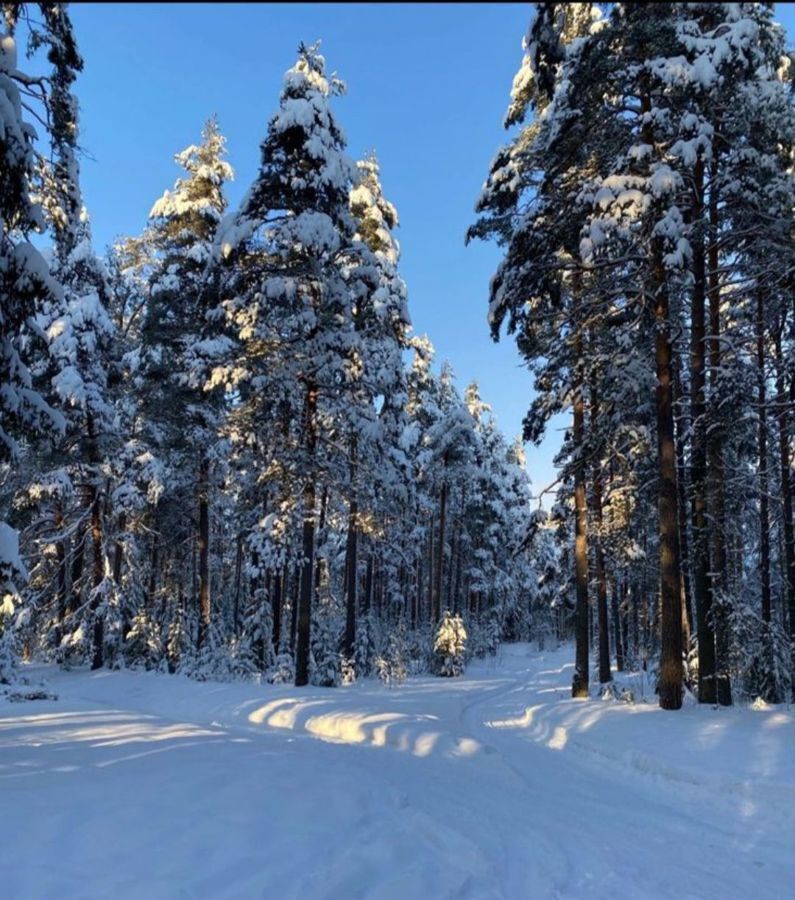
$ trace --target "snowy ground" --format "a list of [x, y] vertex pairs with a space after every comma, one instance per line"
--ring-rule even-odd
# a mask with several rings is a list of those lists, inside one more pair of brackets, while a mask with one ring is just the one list
[[390, 691], [373, 682], [339, 690], [197, 683], [158, 674], [28, 671], [60, 696], [58, 700], [0, 704], [0, 895], [8, 900], [93, 898], [266, 898], [276, 900], [496, 898], [643, 898], [777, 900], [795, 893], [795, 714], [783, 708], [661, 711], [652, 704], [569, 700], [571, 648], [541, 654], [518, 644], [503, 648], [498, 659], [472, 666], [463, 680], [417, 679]]

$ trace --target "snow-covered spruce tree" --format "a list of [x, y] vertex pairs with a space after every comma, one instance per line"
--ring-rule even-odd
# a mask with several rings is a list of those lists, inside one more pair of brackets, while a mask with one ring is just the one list
[[214, 117], [206, 123], [199, 145], [190, 145], [174, 157], [185, 174], [153, 204], [143, 242], [147, 275], [145, 302], [140, 331], [140, 351], [134, 379], [143, 436], [169, 473], [168, 486], [159, 499], [155, 527], [161, 536], [160, 563], [173, 554], [184, 554], [196, 546], [198, 558], [198, 595], [195, 600], [199, 616], [198, 644], [202, 643], [210, 621], [210, 501], [213, 463], [223, 453], [217, 438], [220, 410], [217, 394], [203, 390], [202, 350], [213, 340], [213, 327], [205, 315], [215, 305], [214, 286], [206, 271], [216, 231], [226, 209], [224, 186], [234, 175], [226, 157], [226, 142]]
[[221, 230], [216, 244], [221, 270], [222, 311], [234, 344], [212, 374], [212, 383], [222, 383], [236, 392], [250, 428], [267, 425], [271, 437], [258, 464], [266, 488], [270, 466], [278, 467], [292, 484], [300, 486], [302, 560], [296, 624], [296, 686], [308, 683], [319, 481], [330, 477], [335, 460], [326, 447], [345, 405], [346, 387], [356, 379], [350, 371], [349, 347], [354, 336], [353, 287], [347, 277], [366, 247], [354, 241], [355, 225], [349, 210], [349, 196], [357, 171], [345, 153], [345, 139], [331, 111], [329, 99], [343, 91], [342, 82], [325, 76], [325, 63], [316, 46], [300, 45], [296, 64], [286, 73], [279, 108], [271, 120], [263, 143], [261, 169], [240, 207]]
[[[561, 307], [560, 296], [575, 298], [581, 338], [568, 363], [582, 370], [591, 416], [564, 446], [564, 456], [583, 448], [592, 464], [591, 508], [602, 669], [609, 576], [599, 557], [610, 552], [623, 569], [612, 589], [632, 598], [629, 605], [617, 602], [613, 638], [654, 640], [657, 601], [647, 560], [655, 554], [661, 591], [660, 700], [665, 707], [679, 706], [681, 645], [691, 627], [698, 629], [701, 701], [731, 702], [732, 606], [744, 592], [738, 549], [748, 540], [748, 508], [738, 484], [757, 494], [755, 441], [749, 427], [725, 428], [725, 423], [751, 422], [749, 399], [762, 394], [749, 351], [767, 333], [775, 334], [776, 299], [790, 275], [771, 280], [768, 265], [751, 262], [750, 248], [772, 246], [791, 259], [788, 167], [792, 114], [782, 62], [782, 35], [765, 4], [659, 4], [648, 10], [636, 4], [613, 4], [603, 18], [581, 5], [538, 4], [507, 123], [526, 123], [511, 145], [496, 158], [480, 204], [484, 216], [470, 233], [495, 236], [509, 247], [491, 296], [498, 323], [509, 309], [522, 351], [536, 361], [538, 398], [528, 422], [560, 407], [567, 364], [542, 341], [536, 303], [546, 302], [546, 321]], [[613, 375], [617, 356], [632, 364], [634, 387], [628, 392]], [[657, 468], [647, 466], [645, 431], [656, 437]], [[659, 508], [655, 520], [648, 516], [647, 485], [656, 485]], [[644, 397], [650, 374], [657, 384], [652, 408]], [[683, 358], [678, 336], [689, 331], [689, 357]], [[760, 304], [762, 326], [753, 327], [753, 303]], [[760, 569], [769, 569], [769, 554], [760, 551]], [[692, 523], [687, 513], [689, 481], [692, 485]], [[621, 622], [623, 605], [632, 622]], [[730, 481], [725, 472], [744, 473]]]
[[[604, 77], [605, 61], [591, 47], [601, 18], [593, 4], [540, 4], [528, 32], [523, 63], [514, 83], [505, 127], [523, 124], [515, 139], [497, 154], [475, 209], [482, 215], [467, 237], [491, 238], [507, 248], [505, 256], [493, 281], [489, 316], [495, 340], [507, 318], [509, 333], [516, 333], [519, 349], [533, 370], [537, 397], [525, 421], [525, 439], [539, 441], [551, 416], [570, 406], [573, 418], [570, 464], [574, 480], [574, 502], [576, 589], [576, 664], [572, 690], [574, 696], [589, 695], [587, 514], [584, 453], [585, 433], [585, 388], [588, 378], [588, 360], [585, 353], [587, 327], [593, 327], [601, 312], [594, 276], [585, 273], [579, 263], [580, 233], [586, 213], [578, 199], [585, 182], [615, 138], [598, 111], [601, 101], [596, 88]], [[560, 76], [565, 64], [567, 78]]]
[[[63, 442], [53, 448], [54, 457], [69, 462], [55, 471], [56, 480], [70, 479], [79, 502], [74, 514], [75, 544], [69, 603], [57, 610], [58, 628], [63, 641], [69, 628], [64, 619], [71, 617], [70, 625], [85, 637], [91, 648], [92, 668], [104, 665], [104, 619], [115, 594], [106, 559], [105, 509], [108, 480], [104, 464], [109, 454], [115, 428], [115, 413], [106, 393], [113, 328], [106, 309], [109, 291], [106, 270], [92, 249], [88, 216], [82, 204], [77, 153], [78, 127], [77, 102], [70, 89], [81, 66], [71, 25], [62, 5], [43, 8], [44, 31], [33, 30], [34, 44], [45, 43], [52, 66], [50, 107], [52, 122], [53, 163], [50, 171], [45, 170], [40, 194], [56, 240], [52, 272], [63, 288], [63, 297], [43, 304], [37, 323], [48, 339], [49, 359], [36, 368], [40, 382], [48, 381], [67, 418]], [[56, 530], [66, 531], [73, 517], [56, 508]], [[59, 582], [63, 587], [66, 553], [63, 548], [58, 553]], [[89, 546], [90, 573], [83, 566]]]
[[[348, 495], [348, 515], [345, 563], [346, 622], [343, 643], [343, 654], [348, 661], [354, 658], [360, 581], [359, 553], [363, 522], [368, 522], [367, 556], [379, 555], [386, 570], [394, 569], [385, 555], [399, 538], [397, 532], [378, 542], [376, 532], [383, 532], [401, 492], [406, 475], [407, 462], [398, 445], [404, 427], [405, 375], [402, 354], [406, 346], [410, 323], [406, 302], [406, 287], [397, 270], [399, 246], [392, 233], [398, 222], [396, 209], [383, 197], [377, 159], [372, 155], [357, 164], [358, 180], [351, 193], [350, 205], [357, 227], [356, 239], [369, 249], [371, 256], [364, 259], [365, 272], [351, 271], [357, 292], [353, 299], [354, 340], [350, 352], [352, 381], [351, 400], [346, 409], [349, 456], [348, 480], [343, 489]], [[365, 607], [369, 606], [370, 598], [365, 597]]]
[[[64, 418], [48, 404], [32, 377], [32, 369], [46, 357], [46, 342], [37, 318], [46, 305], [61, 302], [63, 294], [39, 251], [31, 244], [31, 236], [47, 227], [40, 203], [34, 200], [34, 180], [45, 152], [36, 150], [36, 131], [23, 115], [22, 96], [49, 109], [51, 102], [43, 80], [26, 75], [18, 66], [16, 31], [21, 18], [29, 25], [28, 10], [24, 4], [6, 4], [0, 36], [0, 116], [0, 314], [0, 476], [4, 483], [10, 474], [10, 464], [17, 459], [20, 443], [33, 444], [42, 433], [56, 433], [64, 429]], [[82, 65], [75, 49], [68, 18], [62, 4], [40, 4], [45, 26], [31, 35], [32, 51], [47, 39], [54, 55], [56, 88], [70, 85], [70, 73]], [[19, 555], [16, 531], [5, 522], [8, 511], [5, 489], [0, 514], [0, 595], [3, 599], [3, 622], [0, 627], [10, 641], [10, 617], [15, 595], [26, 574]], [[54, 139], [51, 130], [40, 137], [45, 141]], [[57, 103], [50, 121], [57, 119]], [[59, 71], [65, 80], [58, 85]]]
[[463, 674], [465, 666], [465, 656], [467, 636], [466, 628], [459, 614], [452, 614], [449, 610], [445, 610], [441, 616], [436, 633], [434, 643], [434, 657], [436, 674], [443, 677], [457, 677]]
[[[69, 643], [71, 634], [80, 633], [91, 648], [92, 665], [99, 668], [104, 662], [104, 620], [110, 604], [117, 600], [107, 564], [105, 511], [111, 486], [107, 462], [116, 439], [115, 412], [106, 392], [113, 330], [106, 308], [108, 292], [105, 268], [93, 253], [87, 219], [84, 209], [76, 223], [70, 222], [62, 206], [64, 227], [56, 227], [56, 255], [52, 274], [63, 284], [63, 300], [45, 304], [37, 320], [49, 343], [49, 359], [37, 367], [38, 382], [48, 385], [66, 415], [66, 427], [63, 439], [42, 447], [35, 460], [39, 473], [26, 490], [28, 497], [47, 501], [34, 522], [36, 531], [46, 522], [47, 529], [31, 547], [34, 554], [40, 550], [48, 536], [56, 545], [57, 608], [49, 618], [54, 622], [57, 643]], [[70, 187], [69, 194], [79, 194], [79, 188]]]

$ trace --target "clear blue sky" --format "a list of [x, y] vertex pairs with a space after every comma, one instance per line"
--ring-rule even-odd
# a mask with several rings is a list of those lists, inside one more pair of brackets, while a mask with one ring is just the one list
[[[385, 191], [399, 211], [403, 275], [407, 282], [415, 331], [430, 335], [440, 359], [451, 360], [461, 387], [475, 378], [509, 438], [518, 433], [531, 396], [530, 376], [522, 366], [511, 338], [492, 343], [486, 322], [488, 282], [500, 258], [496, 247], [478, 242], [465, 248], [464, 233], [473, 219], [473, 207], [493, 154], [506, 137], [501, 124], [532, 6], [528, 4], [172, 4], [73, 4], [70, 10], [86, 65], [76, 87], [81, 107], [82, 143], [92, 158], [83, 160], [83, 184], [98, 249], [118, 235], [140, 233], [152, 203], [177, 177], [173, 154], [197, 139], [207, 116], [217, 112], [238, 178], [228, 191], [234, 207], [254, 177], [259, 161], [259, 144], [277, 104], [283, 72], [292, 65], [298, 43], [321, 39], [328, 66], [348, 83], [348, 93], [335, 104], [353, 157], [375, 148], [380, 160]], [[540, 448], [528, 447], [528, 468], [537, 490], [554, 480], [552, 459], [561, 437], [555, 428]], [[793, 33], [794, 8], [778, 5], [778, 17]]]

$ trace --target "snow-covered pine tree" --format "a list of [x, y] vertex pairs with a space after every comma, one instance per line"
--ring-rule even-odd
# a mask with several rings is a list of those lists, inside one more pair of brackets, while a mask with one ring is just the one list
[[[76, 231], [80, 210], [78, 175], [75, 153], [77, 132], [76, 103], [70, 88], [82, 65], [65, 4], [38, 4], [42, 21], [36, 21], [25, 4], [4, 6], [0, 61], [0, 93], [2, 97], [2, 160], [0, 182], [0, 380], [0, 467], [16, 459], [20, 438], [30, 447], [36, 447], [38, 435], [64, 433], [67, 420], [47, 403], [48, 385], [37, 381], [36, 375], [59, 363], [50, 357], [45, 327], [54, 309], [64, 311], [69, 301], [30, 238], [35, 233], [44, 231], [48, 223], [47, 213], [59, 208], [61, 215], [50, 218], [59, 249], [59, 262], [65, 266], [77, 247]], [[24, 575], [14, 530], [4, 523], [0, 565], [5, 613], [12, 607], [12, 596]], [[53, 68], [49, 79], [28, 76], [18, 67], [16, 26], [24, 19], [31, 53], [45, 45]], [[35, 129], [23, 118], [21, 92], [26, 93], [29, 110], [39, 104], [49, 124], [41, 138], [46, 145], [37, 151]], [[46, 171], [46, 157], [56, 160], [49, 183], [52, 193], [42, 193], [40, 175]], [[68, 275], [56, 266], [56, 277]], [[67, 381], [60, 380], [61, 395]], [[57, 566], [63, 576], [63, 560]]]
[[232, 168], [226, 160], [226, 141], [213, 117], [204, 126], [201, 142], [177, 153], [174, 160], [186, 173], [153, 204], [144, 241], [147, 276], [145, 304], [140, 333], [141, 346], [134, 378], [143, 429], [150, 446], [169, 471], [168, 486], [158, 503], [156, 526], [164, 539], [160, 559], [196, 545], [198, 557], [198, 583], [199, 645], [203, 642], [211, 617], [210, 576], [210, 502], [213, 462], [223, 455], [217, 436], [221, 411], [217, 392], [204, 391], [204, 356], [215, 343], [214, 325], [205, 315], [217, 304], [212, 277], [207, 271], [216, 232], [227, 207], [223, 185], [234, 177]]
[[[365, 247], [354, 242], [355, 224], [349, 210], [350, 191], [356, 177], [355, 166], [345, 153], [345, 139], [330, 108], [330, 99], [344, 90], [341, 82], [325, 75], [325, 62], [316, 45], [300, 45], [296, 64], [286, 73], [279, 108], [271, 120], [262, 147], [261, 168], [240, 208], [219, 232], [216, 255], [222, 264], [222, 311], [235, 343], [229, 358], [215, 369], [211, 383], [222, 382], [239, 394], [239, 409], [249, 430], [267, 423], [270, 440], [257, 466], [264, 475], [272, 464], [300, 489], [302, 561], [297, 613], [296, 686], [308, 683], [312, 602], [314, 593], [318, 484], [336, 460], [327, 453], [326, 442], [341, 417], [348, 385], [352, 384], [349, 349], [354, 335], [353, 285], [347, 277]], [[235, 435], [246, 442], [248, 434]]]
[[437, 674], [443, 677], [457, 677], [462, 675], [464, 671], [467, 634], [463, 621], [458, 614], [453, 614], [448, 610], [444, 610], [440, 618], [434, 641], [434, 657]]
[[[515, 79], [505, 127], [522, 123], [522, 128], [506, 148], [497, 153], [475, 210], [482, 215], [467, 237], [491, 238], [506, 246], [506, 255], [492, 283], [489, 317], [495, 340], [507, 317], [509, 333], [516, 333], [518, 346], [535, 374], [536, 398], [525, 421], [525, 438], [539, 441], [551, 416], [570, 405], [573, 417], [570, 465], [574, 480], [574, 503], [576, 587], [576, 665], [572, 688], [573, 696], [587, 696], [589, 680], [587, 515], [584, 454], [585, 434], [585, 387], [588, 377], [585, 332], [600, 308], [593, 300], [600, 293], [578, 263], [581, 230], [586, 213], [579, 198], [586, 180], [614, 140], [598, 110], [602, 101], [596, 96], [607, 60], [592, 49], [601, 17], [594, 4], [539, 3], [528, 32], [523, 63]], [[599, 151], [593, 147], [598, 128]]]
[[[661, 589], [660, 702], [675, 709], [681, 701], [681, 644], [692, 622], [698, 629], [701, 700], [731, 701], [731, 606], [744, 591], [738, 548], [747, 542], [748, 504], [724, 472], [767, 472], [748, 456], [757, 441], [748, 427], [749, 397], [762, 396], [749, 351], [774, 325], [780, 284], [750, 248], [772, 246], [789, 261], [791, 176], [786, 159], [791, 142], [792, 104], [786, 98], [782, 34], [766, 4], [659, 4], [647, 10], [635, 4], [613, 4], [603, 14], [588, 5], [538, 4], [506, 122], [523, 126], [509, 146], [497, 155], [478, 207], [484, 214], [469, 235], [491, 236], [506, 245], [506, 257], [493, 283], [492, 314], [498, 329], [504, 316], [535, 371], [537, 397], [528, 420], [528, 435], [567, 399], [587, 391], [588, 421], [580, 417], [560, 460], [587, 456], [591, 465], [596, 584], [601, 630], [607, 638], [605, 594], [609, 580], [598, 558], [608, 548], [623, 570], [614, 574], [614, 590], [632, 598], [626, 623], [617, 599], [614, 636], [656, 644], [657, 597], [650, 578], [656, 574]], [[568, 360], [544, 335], [544, 323], [553, 323], [547, 335], [572, 334]], [[646, 461], [647, 432], [657, 437], [657, 465], [653, 471]], [[633, 368], [628, 391], [615, 376], [617, 358]], [[646, 485], [656, 485], [659, 507], [656, 517], [649, 516]], [[682, 365], [679, 335], [689, 331], [689, 365]], [[578, 582], [587, 586], [587, 557], [575, 553], [581, 572]], [[687, 521], [688, 475], [692, 482], [692, 524]], [[761, 303], [762, 326], [754, 327], [753, 304]], [[766, 220], [757, 212], [763, 205], [772, 211]], [[744, 490], [757, 492], [751, 474]]]
[[[368, 270], [352, 281], [357, 287], [353, 311], [355, 342], [351, 348], [352, 390], [346, 410], [349, 454], [348, 481], [344, 489], [348, 495], [348, 515], [345, 568], [346, 623], [343, 641], [343, 653], [348, 661], [353, 659], [356, 640], [356, 623], [359, 604], [359, 554], [362, 512], [373, 523], [373, 516], [384, 523], [389, 505], [395, 501], [405, 476], [405, 460], [397, 445], [404, 425], [405, 377], [402, 354], [406, 347], [410, 322], [406, 302], [406, 286], [397, 271], [399, 246], [392, 233], [398, 222], [396, 209], [383, 195], [377, 160], [373, 154], [357, 163], [358, 179], [351, 193], [350, 205], [357, 227], [356, 239], [364, 244], [372, 254], [363, 261]], [[383, 542], [378, 550], [374, 538], [375, 527], [370, 526], [368, 555], [378, 552], [385, 566]]]
[[[43, 304], [37, 321], [49, 344], [49, 359], [36, 368], [41, 384], [48, 380], [55, 397], [66, 413], [66, 429], [63, 442], [53, 450], [56, 457], [69, 460], [67, 467], [57, 467], [56, 480], [65, 472], [74, 485], [74, 493], [79, 499], [74, 528], [76, 538], [68, 609], [58, 609], [60, 631], [64, 628], [63, 614], [71, 614], [77, 629], [90, 634], [92, 668], [104, 665], [104, 619], [114, 593], [106, 561], [104, 508], [108, 487], [105, 466], [115, 428], [115, 413], [106, 393], [113, 326], [106, 309], [109, 292], [106, 269], [93, 251], [88, 216], [82, 204], [79, 163], [77, 157], [79, 131], [77, 102], [70, 88], [83, 65], [65, 8], [61, 4], [43, 8], [44, 31], [33, 31], [34, 44], [45, 43], [52, 66], [50, 103], [52, 123], [53, 164], [49, 172], [45, 162], [41, 198], [56, 241], [51, 273], [63, 287], [63, 296]], [[59, 581], [63, 584], [66, 552], [62, 549], [58, 554]], [[57, 529], [64, 531], [72, 516], [61, 517], [56, 508]], [[84, 573], [85, 546], [89, 545], [90, 573]]]

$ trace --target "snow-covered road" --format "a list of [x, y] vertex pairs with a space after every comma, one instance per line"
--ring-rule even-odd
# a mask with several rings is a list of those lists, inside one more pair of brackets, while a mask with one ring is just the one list
[[499, 659], [473, 665], [462, 680], [415, 679], [392, 691], [370, 682], [339, 690], [195, 683], [182, 678], [142, 673], [62, 673], [52, 669], [30, 671], [59, 695], [59, 700], [0, 704], [0, 896], [14, 900], [50, 898], [271, 898], [275, 900], [459, 898], [643, 898], [775, 900], [792, 895], [795, 882], [795, 716], [782, 708], [717, 710], [688, 707], [677, 713], [663, 713], [653, 704], [569, 700], [571, 649], [540, 653], [516, 644], [501, 649]]

